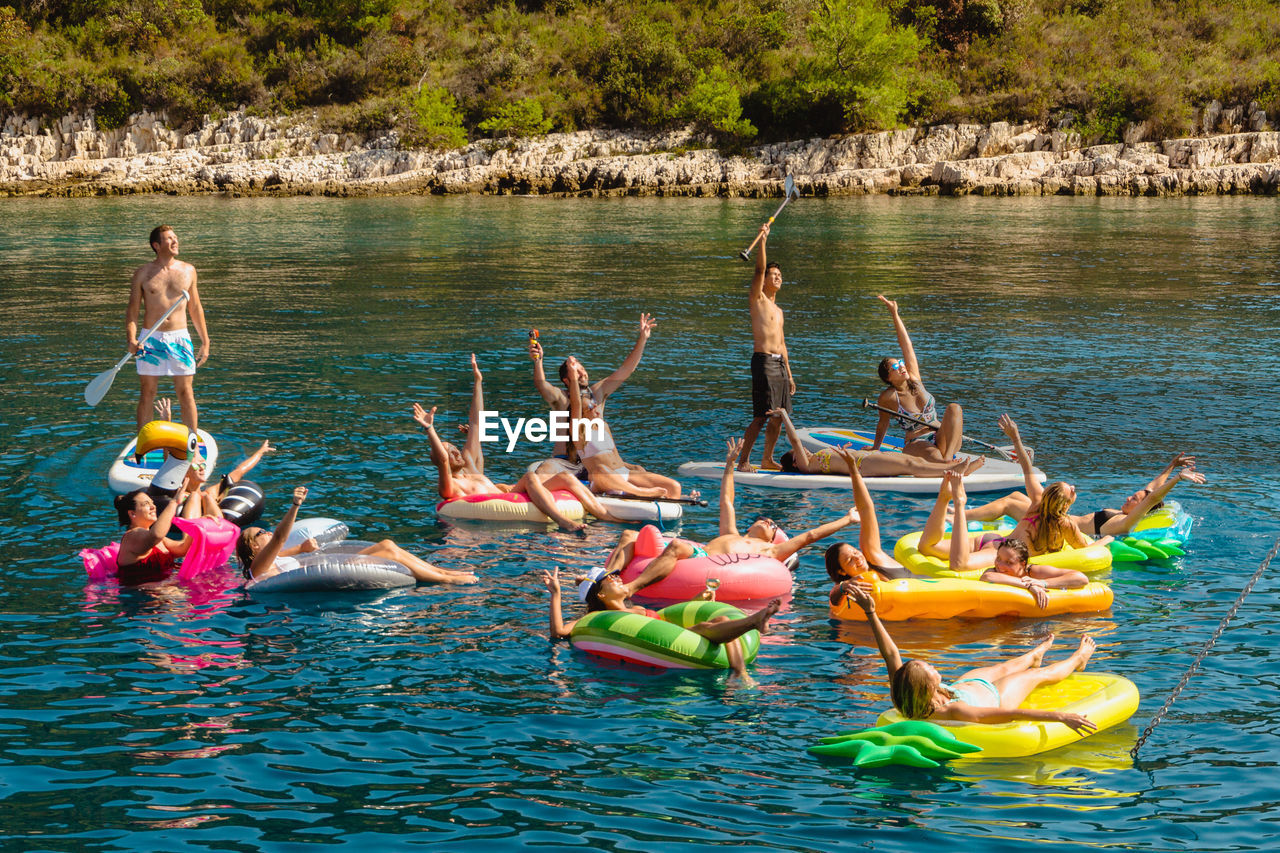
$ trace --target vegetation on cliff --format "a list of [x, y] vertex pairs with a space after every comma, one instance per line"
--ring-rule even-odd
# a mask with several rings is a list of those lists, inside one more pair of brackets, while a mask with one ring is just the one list
[[316, 112], [330, 128], [374, 132], [394, 128], [408, 144], [460, 145], [473, 135], [526, 135], [591, 127], [662, 128], [691, 123], [732, 143], [946, 122], [1034, 121], [1074, 127], [1090, 140], [1116, 141], [1128, 122], [1147, 122], [1152, 136], [1190, 133], [1194, 106], [1214, 99], [1243, 105], [1255, 100], [1274, 120], [1280, 105], [1280, 0], [642, 0], [19, 0], [0, 7], [0, 112], [49, 117], [92, 108], [102, 129], [116, 126], [137, 109], [165, 110], [175, 124], [241, 105], [262, 113]]

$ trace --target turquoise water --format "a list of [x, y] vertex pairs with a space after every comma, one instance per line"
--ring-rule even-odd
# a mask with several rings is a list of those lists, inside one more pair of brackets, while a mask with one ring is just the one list
[[[595, 524], [586, 535], [437, 524], [424, 442], [409, 418], [411, 400], [438, 405], [447, 430], [466, 415], [469, 352], [480, 356], [489, 407], [519, 417], [539, 413], [524, 352], [528, 327], [540, 328], [550, 364], [573, 352], [599, 377], [626, 357], [641, 310], [659, 317], [642, 365], [609, 409], [626, 456], [668, 474], [683, 460], [714, 458], [747, 418], [747, 267], [733, 258], [775, 204], [749, 201], [432, 198], [370, 200], [140, 198], [78, 201], [6, 200], [0, 228], [0, 542], [6, 581], [0, 591], [1, 838], [10, 849], [293, 849], [298, 843], [384, 849], [416, 846], [628, 850], [729, 846], [824, 851], [841, 844], [907, 852], [927, 843], [1009, 849], [1271, 850], [1276, 832], [1277, 582], [1266, 575], [1134, 764], [1127, 753], [1280, 533], [1276, 478], [1280, 271], [1274, 199], [800, 200], [775, 226], [800, 423], [870, 424], [859, 403], [878, 390], [873, 367], [895, 344], [876, 292], [898, 297], [934, 393], [964, 403], [969, 434], [995, 441], [997, 415], [1012, 412], [1048, 474], [1077, 483], [1082, 507], [1115, 506], [1180, 448], [1196, 453], [1211, 484], [1175, 493], [1197, 520], [1191, 555], [1172, 563], [1115, 569], [1116, 608], [1106, 617], [892, 625], [902, 647], [951, 673], [1017, 651], [1052, 629], [1060, 653], [1087, 631], [1099, 638], [1094, 667], [1132, 678], [1144, 699], [1131, 723], [1036, 758], [873, 771], [813, 759], [803, 748], [825, 734], [871, 723], [888, 701], [883, 669], [864, 626], [829, 621], [820, 549], [803, 555], [795, 592], [754, 664], [755, 689], [716, 673], [657, 675], [602, 665], [548, 641], [540, 568], [599, 564], [619, 530]], [[229, 572], [195, 587], [143, 592], [88, 585], [75, 551], [115, 537], [104, 472], [132, 430], [135, 381], [126, 370], [97, 410], [83, 406], [83, 386], [121, 355], [128, 272], [147, 259], [146, 233], [161, 220], [174, 225], [200, 275], [214, 355], [197, 380], [202, 426], [220, 437], [226, 467], [267, 437], [281, 447], [258, 471], [276, 518], [296, 483], [312, 487], [304, 514], [341, 516], [362, 539], [390, 536], [444, 565], [478, 570], [480, 585], [352, 597], [246, 598]], [[738, 490], [740, 518], [763, 512], [799, 530], [846, 510], [844, 495]], [[887, 539], [922, 526], [927, 503], [879, 496]], [[538, 451], [490, 452], [490, 473], [515, 475]], [[714, 535], [710, 508], [686, 517], [686, 536]]]

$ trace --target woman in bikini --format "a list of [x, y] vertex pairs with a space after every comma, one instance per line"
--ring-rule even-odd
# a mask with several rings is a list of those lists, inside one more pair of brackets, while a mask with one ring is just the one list
[[845, 591], [865, 612], [889, 675], [891, 700], [896, 708], [908, 719], [949, 720], [990, 724], [1005, 723], [1020, 720], [1035, 720], [1063, 723], [1075, 731], [1088, 734], [1097, 728], [1085, 715], [1046, 710], [1020, 709], [1020, 705], [1037, 686], [1059, 682], [1074, 672], [1085, 669], [1095, 649], [1095, 641], [1089, 636], [1083, 637], [1077, 650], [1065, 659], [1049, 666], [1042, 666], [1043, 658], [1053, 642], [1052, 635], [1030, 652], [999, 664], [970, 670], [948, 686], [933, 666], [921, 660], [903, 661], [898, 649], [875, 611], [875, 603], [866, 584], [845, 580]]
[[[1131, 494], [1118, 509], [1106, 508], [1090, 513], [1070, 516], [1083, 532], [1089, 535], [1123, 536], [1128, 534], [1144, 516], [1161, 508], [1168, 493], [1181, 481], [1202, 484], [1206, 482], [1205, 476], [1195, 469], [1195, 457], [1179, 452], [1163, 470], [1145, 486]], [[1019, 521], [1026, 516], [1032, 504], [1031, 498], [1025, 492], [1014, 492], [987, 504], [968, 510], [968, 518], [982, 521], [993, 521], [1006, 515]], [[1175, 468], [1181, 469], [1174, 475]]]
[[[286, 548], [284, 544], [293, 528], [300, 507], [307, 496], [308, 490], [302, 486], [295, 488], [290, 508], [272, 532], [259, 527], [249, 527], [242, 531], [236, 543], [236, 553], [246, 580], [260, 580], [287, 571], [299, 568], [301, 564], [293, 557], [318, 549], [315, 540], [309, 539], [299, 545]], [[391, 560], [406, 567], [417, 581], [452, 584], [476, 583], [478, 577], [472, 572], [449, 570], [432, 565], [408, 552], [388, 538], [354, 553]]]
[[890, 580], [914, 577], [913, 573], [904, 567], [883, 549], [875, 507], [869, 490], [863, 480], [859, 460], [847, 446], [834, 450], [849, 474], [859, 522], [859, 548], [843, 542], [831, 545], [825, 552], [825, 565], [829, 577], [836, 585], [830, 592], [829, 598], [832, 605], [838, 605], [844, 599], [843, 583], [870, 570], [875, 572], [881, 579]]
[[[895, 327], [902, 356], [898, 358], [889, 357], [882, 360], [878, 368], [879, 378], [889, 386], [878, 397], [881, 412], [871, 450], [879, 450], [893, 416], [886, 409], [898, 412], [897, 423], [905, 432], [903, 453], [937, 462], [951, 462], [961, 446], [963, 427], [963, 414], [959, 404], [949, 403], [939, 421], [935, 400], [922, 383], [920, 369], [910, 337], [898, 311], [897, 303], [880, 294], [879, 299], [889, 308]], [[923, 426], [916, 421], [923, 421], [931, 426]]]
[[933, 462], [922, 457], [895, 452], [886, 452], [845, 448], [847, 455], [833, 448], [811, 451], [805, 448], [787, 412], [781, 408], [768, 411], [768, 416], [780, 416], [792, 448], [779, 458], [783, 473], [848, 474], [852, 471], [847, 460], [851, 458], [857, 462], [863, 476], [874, 477], [904, 476], [923, 477], [940, 477], [946, 470], [959, 469], [966, 476], [982, 467], [987, 460], [981, 456], [945, 462]]
[[[725, 644], [730, 666], [735, 675], [746, 678], [745, 664], [738, 638], [754, 629], [766, 633], [769, 620], [781, 607], [781, 599], [774, 598], [760, 611], [745, 617], [733, 619], [723, 615], [694, 625], [686, 629], [714, 643]], [[661, 620], [660, 613], [632, 604], [628, 587], [620, 581], [616, 573], [595, 569], [596, 575], [583, 582], [580, 588], [580, 596], [587, 605], [588, 612], [606, 610], [627, 611]], [[552, 640], [568, 638], [576, 621], [565, 622], [562, 615], [561, 590], [557, 568], [550, 572], [543, 571], [543, 580], [550, 594], [549, 617], [549, 633]]]
[[620, 521], [606, 510], [589, 490], [570, 471], [527, 473], [511, 487], [494, 483], [484, 474], [484, 459], [480, 439], [480, 420], [483, 409], [483, 376], [472, 353], [473, 390], [465, 441], [462, 449], [441, 440], [434, 426], [435, 406], [428, 410], [415, 402], [413, 409], [414, 420], [426, 431], [431, 447], [431, 457], [439, 473], [438, 493], [444, 500], [481, 494], [510, 493], [525, 494], [538, 509], [563, 529], [576, 532], [585, 528], [584, 524], [571, 520], [557, 509], [551, 489], [570, 490], [588, 512], [600, 520], [615, 522]]
[[[1024, 471], [1025, 484], [1033, 497], [1033, 505], [1007, 538], [1022, 539], [1027, 544], [1031, 557], [1061, 550], [1067, 545], [1079, 549], [1092, 544], [1107, 544], [1113, 538], [1108, 536], [1095, 540], [1084, 534], [1068, 512], [1076, 497], [1076, 490], [1071, 484], [1060, 481], [1043, 488], [1035, 476], [1015, 422], [1006, 414], [999, 418], [1000, 427], [1013, 442], [1015, 454]], [[971, 533], [943, 538], [951, 504], [954, 498], [956, 508], [953, 521], [953, 531], [966, 531], [967, 514], [961, 517], [965, 495], [962, 478], [945, 475], [936, 501], [917, 546], [921, 553], [949, 561], [951, 568], [957, 571], [995, 566], [999, 543], [1006, 538], [1003, 534], [991, 532]]]
[[592, 491], [603, 494], [618, 493], [650, 498], [679, 498], [683, 487], [674, 479], [648, 471], [641, 467], [628, 465], [619, 455], [608, 424], [591, 409], [585, 407], [578, 373], [572, 370], [564, 377], [567, 382], [571, 429], [570, 433], [580, 461], [588, 473]]

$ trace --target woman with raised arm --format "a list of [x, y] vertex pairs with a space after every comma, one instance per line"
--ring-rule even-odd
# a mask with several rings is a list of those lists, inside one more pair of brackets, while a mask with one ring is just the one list
[[618, 453], [609, 425], [602, 419], [587, 420], [578, 373], [571, 370], [565, 378], [569, 388], [570, 434], [580, 460], [589, 475], [592, 491], [602, 493], [615, 492], [649, 498], [679, 498], [683, 487], [678, 481], [625, 463]]
[[1052, 636], [1028, 653], [1002, 663], [970, 670], [948, 686], [933, 666], [921, 660], [903, 661], [898, 649], [875, 611], [875, 602], [865, 584], [846, 580], [842, 585], [846, 594], [864, 610], [889, 674], [891, 700], [900, 713], [909, 719], [946, 720], [991, 724], [1028, 720], [1059, 722], [1078, 732], [1089, 733], [1097, 728], [1085, 715], [1046, 710], [1020, 709], [1020, 705], [1037, 686], [1059, 682], [1074, 672], [1084, 669], [1095, 649], [1095, 643], [1090, 636], [1083, 637], [1077, 650], [1065, 659], [1049, 666], [1042, 666], [1043, 658], [1053, 642]]
[[509, 487], [494, 483], [484, 473], [484, 459], [480, 441], [480, 420], [483, 409], [483, 376], [472, 353], [473, 390], [465, 441], [462, 449], [441, 440], [434, 426], [435, 406], [428, 410], [419, 404], [414, 404], [414, 419], [426, 432], [431, 446], [431, 458], [439, 473], [438, 493], [444, 500], [482, 494], [514, 493], [527, 495], [532, 503], [544, 514], [565, 530], [576, 531], [584, 529], [585, 525], [568, 518], [558, 510], [551, 488], [571, 491], [589, 513], [604, 521], [618, 521], [575, 476], [566, 471], [545, 475], [527, 473], [514, 485]]
[[[1002, 429], [1013, 442], [1018, 461], [1023, 468], [1026, 488], [1032, 497], [1032, 507], [1007, 538], [1020, 539], [1026, 543], [1031, 557], [1062, 550], [1066, 546], [1081, 548], [1094, 544], [1107, 544], [1113, 538], [1108, 536], [1095, 540], [1084, 534], [1068, 512], [1076, 497], [1076, 489], [1062, 480], [1043, 487], [1035, 476], [1015, 423], [1006, 413], [998, 419]], [[943, 544], [948, 508], [957, 492], [956, 504], [958, 509], [965, 499], [962, 479], [946, 475], [917, 547], [922, 554], [948, 560], [954, 571], [993, 567], [997, 556], [997, 545], [1007, 537], [991, 531], [974, 533], [967, 532], [967, 512], [962, 523], [953, 517], [953, 535]]]
[[[293, 493], [293, 499], [289, 509], [272, 532], [260, 527], [249, 527], [242, 531], [236, 543], [236, 550], [246, 581], [259, 580], [300, 567], [294, 556], [317, 550], [316, 540], [309, 539], [297, 546], [285, 547], [299, 510], [308, 493], [307, 487], [298, 486]], [[444, 569], [428, 563], [405, 550], [388, 538], [360, 550], [354, 554], [383, 558], [401, 564], [420, 582], [455, 584], [475, 583], [477, 579], [474, 573]]]
[[[725, 644], [730, 667], [738, 677], [747, 677], [742, 651], [737, 639], [751, 630], [766, 633], [769, 619], [780, 609], [782, 599], [774, 598], [762, 609], [753, 614], [737, 619], [722, 615], [694, 625], [686, 629], [714, 643]], [[600, 572], [599, 576], [584, 583], [582, 595], [589, 612], [604, 610], [625, 611], [660, 619], [660, 613], [631, 603], [629, 588], [613, 572]], [[562, 615], [561, 592], [557, 566], [552, 572], [542, 571], [544, 583], [550, 595], [549, 612], [549, 634], [552, 641], [568, 638], [576, 621], [565, 622]]]
[[[1180, 482], [1202, 484], [1206, 482], [1206, 477], [1195, 468], [1195, 457], [1179, 451], [1164, 469], [1143, 487], [1131, 494], [1121, 505], [1120, 509], [1105, 508], [1094, 512], [1071, 516], [1083, 532], [1089, 535], [1123, 536], [1129, 534], [1144, 516], [1161, 508], [1168, 493]], [[992, 502], [969, 510], [968, 518], [981, 521], [994, 521], [1006, 515], [1019, 521], [1028, 514], [1032, 501], [1025, 492], [1013, 492]], [[1175, 476], [1175, 468], [1180, 468]]]
[[957, 469], [967, 476], [980, 468], [987, 460], [983, 457], [963, 458], [946, 462], [936, 462], [903, 453], [866, 450], [854, 450], [846, 446], [844, 453], [830, 447], [813, 452], [805, 448], [789, 415], [784, 409], [769, 410], [768, 416], [780, 416], [792, 449], [782, 455], [780, 461], [783, 472], [813, 474], [851, 474], [849, 458], [857, 462], [863, 476], [874, 477], [904, 476], [923, 477], [939, 477], [947, 470]]
[[[879, 378], [889, 386], [879, 395], [878, 402], [881, 410], [872, 450], [879, 450], [894, 416], [884, 409], [898, 412], [897, 423], [905, 431], [903, 453], [938, 462], [951, 462], [961, 446], [963, 427], [963, 413], [959, 404], [949, 403], [939, 421], [934, 397], [924, 386], [918, 361], [909, 334], [900, 316], [896, 302], [880, 294], [879, 299], [890, 311], [895, 327], [902, 357], [883, 358], [878, 367]], [[922, 426], [914, 421], [924, 421], [934, 428]]]

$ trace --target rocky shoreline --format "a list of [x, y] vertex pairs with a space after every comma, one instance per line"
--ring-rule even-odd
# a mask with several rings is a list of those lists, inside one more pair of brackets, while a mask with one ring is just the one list
[[97, 131], [92, 117], [66, 117], [50, 127], [23, 117], [8, 117], [0, 128], [0, 196], [79, 197], [144, 193], [262, 195], [515, 194], [757, 196], [780, 194], [782, 177], [790, 174], [805, 195], [911, 194], [916, 195], [1109, 195], [1274, 194], [1280, 191], [1280, 137], [1257, 106], [1224, 110], [1216, 102], [1201, 110], [1199, 124], [1206, 131], [1227, 127], [1235, 132], [1159, 141], [1143, 140], [1141, 127], [1129, 127], [1126, 143], [1081, 147], [1078, 134], [1028, 125], [946, 125], [763, 145], [726, 155], [689, 130], [657, 134], [587, 131], [526, 139], [479, 140], [461, 149], [442, 151], [403, 148], [394, 134], [372, 139], [323, 132], [303, 120], [258, 118], [239, 110], [186, 134], [169, 128], [160, 116], [141, 112], [117, 130]]

